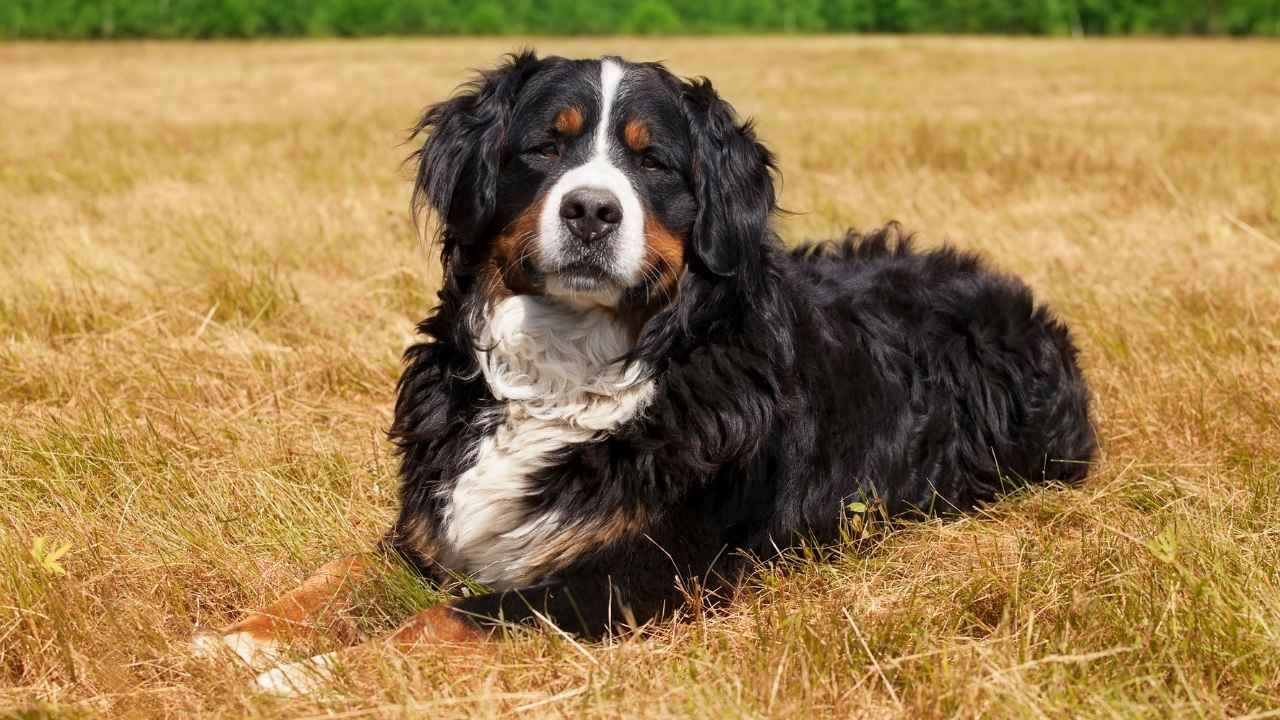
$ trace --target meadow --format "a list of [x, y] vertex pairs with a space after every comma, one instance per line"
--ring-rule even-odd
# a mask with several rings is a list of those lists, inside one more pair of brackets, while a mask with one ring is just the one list
[[[899, 220], [927, 246], [951, 242], [1023, 276], [1074, 330], [1093, 391], [1102, 454], [1084, 486], [1022, 493], [966, 519], [877, 526], [847, 544], [761, 565], [739, 604], [591, 645], [553, 633], [514, 633], [474, 658], [432, 654], [347, 668], [329, 693], [293, 701], [254, 696], [244, 667], [192, 660], [186, 644], [194, 628], [219, 625], [269, 600], [327, 559], [368, 548], [387, 526], [394, 507], [395, 459], [386, 437], [401, 353], [434, 300], [435, 262], [410, 215], [405, 133], [423, 107], [522, 42], [510, 38], [219, 43], [0, 44], [0, 619], [0, 716], [23, 717], [869, 717], [1280, 717], [1280, 44], [1252, 41], [823, 37], [536, 40], [541, 51], [665, 60], [680, 75], [709, 75], [779, 155], [784, 177], [779, 228], [790, 242]], [[357, 620], [373, 636], [433, 597], [398, 568], [384, 567]]]

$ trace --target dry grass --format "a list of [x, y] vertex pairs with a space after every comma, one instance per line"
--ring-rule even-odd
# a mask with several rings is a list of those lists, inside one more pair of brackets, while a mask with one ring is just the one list
[[[730, 613], [657, 628], [652, 635], [581, 648], [553, 634], [509, 639], [478, 660], [423, 656], [401, 671], [388, 665], [352, 668], [333, 695], [284, 703], [249, 695], [241, 668], [193, 663], [183, 652], [193, 626], [218, 624], [266, 600], [327, 558], [368, 546], [389, 522], [395, 469], [385, 438], [400, 353], [430, 302], [431, 267], [411, 227], [400, 137], [421, 107], [509, 48], [511, 40], [0, 46], [0, 591], [0, 714], [26, 707], [25, 717], [366, 716], [773, 717], [1259, 716], [1280, 706], [1280, 67], [1280, 46], [1261, 42], [715, 38], [652, 41], [540, 41], [547, 52], [665, 58], [678, 73], [711, 75], [782, 156], [787, 237], [818, 236], [898, 218], [932, 244], [950, 239], [1024, 275], [1075, 328], [1094, 389], [1104, 453], [1090, 481], [1077, 491], [1029, 493], [962, 522], [909, 525], [831, 553], [830, 562], [796, 561], [760, 569], [757, 590]], [[391, 568], [364, 621], [375, 633], [426, 596]], [[61, 574], [32, 560], [36, 537], [70, 545]]]

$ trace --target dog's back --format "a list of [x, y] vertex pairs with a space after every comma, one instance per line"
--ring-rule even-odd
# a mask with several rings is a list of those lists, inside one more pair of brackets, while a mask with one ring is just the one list
[[913, 511], [944, 513], [966, 509], [1028, 483], [1055, 481], [1070, 483], [1083, 478], [1097, 445], [1088, 413], [1089, 395], [1077, 362], [1077, 352], [1067, 328], [1034, 299], [1022, 281], [987, 270], [975, 256], [949, 249], [920, 252], [893, 225], [865, 236], [851, 235], [842, 241], [803, 247], [790, 253], [798, 289], [812, 309], [813, 337], [827, 346], [802, 364], [811, 371], [818, 421], [827, 423], [825, 461], [848, 473], [858, 492], [896, 514]]

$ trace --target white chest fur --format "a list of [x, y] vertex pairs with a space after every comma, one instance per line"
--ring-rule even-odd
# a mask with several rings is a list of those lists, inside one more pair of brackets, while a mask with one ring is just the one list
[[555, 512], [532, 513], [528, 510], [540, 489], [530, 482], [531, 475], [553, 462], [556, 452], [615, 428], [643, 411], [654, 390], [644, 367], [625, 367], [614, 361], [631, 346], [627, 330], [605, 310], [572, 308], [553, 300], [519, 295], [496, 303], [478, 334], [478, 360], [493, 396], [505, 403], [496, 431], [478, 444], [474, 464], [458, 478], [450, 494], [444, 522], [450, 565], [493, 587], [503, 589], [534, 581], [528, 562], [531, 552], [565, 530], [568, 519]]

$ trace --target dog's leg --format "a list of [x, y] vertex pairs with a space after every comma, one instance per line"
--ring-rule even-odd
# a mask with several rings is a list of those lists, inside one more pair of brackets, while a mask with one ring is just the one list
[[212, 657], [231, 651], [254, 669], [266, 668], [278, 660], [283, 640], [287, 638], [310, 637], [329, 637], [344, 645], [356, 642], [357, 634], [341, 614], [350, 607], [353, 588], [367, 575], [369, 560], [365, 555], [352, 555], [325, 564], [298, 586], [261, 611], [252, 614], [216, 632], [205, 631], [196, 634], [192, 641], [194, 654], [201, 657]]
[[[613, 627], [645, 621], [672, 608], [666, 603], [673, 595], [637, 597], [629, 605], [606, 578], [594, 583], [575, 584], [573, 589], [563, 585], [529, 588], [449, 601], [419, 612], [386, 640], [385, 644], [402, 653], [427, 651], [447, 647], [452, 652], [480, 651], [485, 643], [503, 624], [549, 623], [563, 630], [590, 637], [602, 636]], [[376, 652], [377, 647], [365, 646], [354, 651], [325, 653], [303, 661], [283, 664], [259, 674], [252, 684], [257, 691], [282, 696], [296, 696], [314, 691], [332, 680], [335, 666], [356, 657], [353, 653]]]
[[419, 612], [383, 642], [371, 642], [356, 648], [324, 653], [301, 661], [284, 663], [260, 673], [250, 685], [255, 691], [282, 697], [296, 697], [316, 691], [333, 682], [335, 666], [356, 664], [380, 654], [387, 646], [401, 653], [448, 647], [451, 652], [473, 652], [481, 650], [492, 631], [492, 627], [485, 627], [457, 611], [458, 601], [450, 601]]

